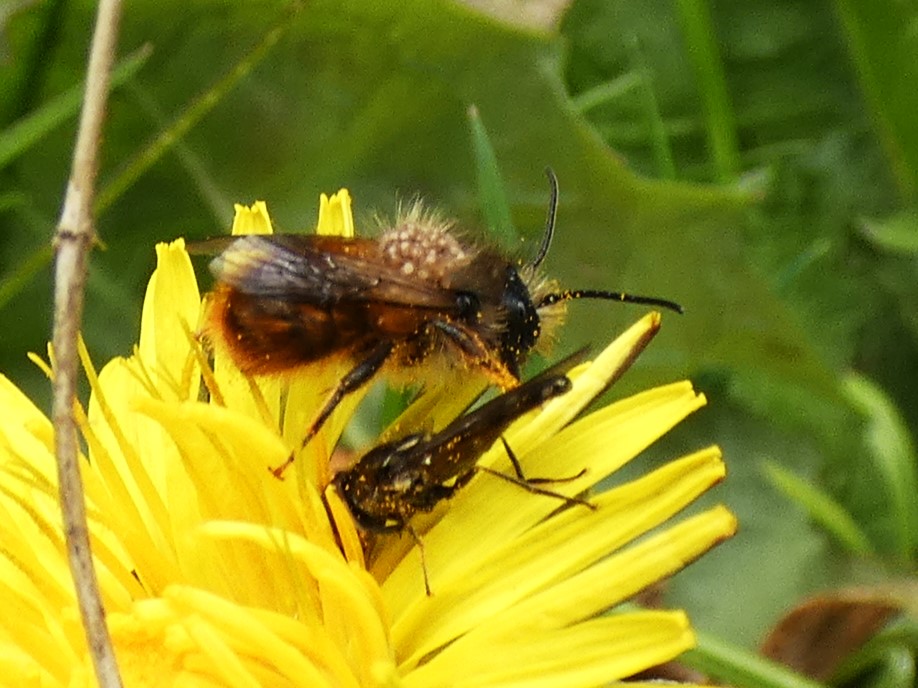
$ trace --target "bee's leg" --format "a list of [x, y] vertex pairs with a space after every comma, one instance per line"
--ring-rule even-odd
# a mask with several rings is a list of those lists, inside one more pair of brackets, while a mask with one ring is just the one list
[[357, 390], [372, 379], [390, 356], [394, 347], [393, 343], [389, 341], [383, 341], [370, 350], [367, 356], [346, 374], [338, 383], [305, 435], [302, 446], [306, 446], [311, 439], [316, 435], [334, 410], [347, 395]]
[[585, 474], [586, 469], [581, 470], [578, 474], [559, 479], [541, 478], [526, 478], [517, 458], [505, 439], [501, 436], [501, 440], [517, 476], [510, 476], [490, 468], [482, 466], [476, 466], [476, 470], [488, 473], [520, 487], [530, 492], [559, 499], [571, 505], [580, 505], [595, 510], [596, 506], [584, 499], [568, 496], [536, 486], [541, 484], [573, 481]]
[[[346, 374], [335, 387], [317, 416], [309, 427], [302, 442], [301, 447], [305, 447], [315, 436], [323, 426], [334, 410], [348, 394], [358, 389], [371, 380], [390, 356], [394, 347], [393, 343], [389, 341], [383, 341], [370, 350], [367, 356]], [[285, 470], [294, 462], [295, 458], [292, 453], [282, 464], [270, 470], [277, 478], [281, 479]]]
[[434, 320], [431, 325], [441, 331], [447, 338], [449, 342], [459, 350], [465, 359], [488, 375], [494, 383], [504, 390], [511, 389], [519, 385], [519, 378], [506, 365], [496, 358], [485, 342], [474, 332], [450, 322], [441, 320]]

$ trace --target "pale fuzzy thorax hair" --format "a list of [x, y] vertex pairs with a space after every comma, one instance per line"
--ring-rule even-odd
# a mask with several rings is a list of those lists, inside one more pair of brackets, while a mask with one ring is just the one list
[[398, 200], [394, 218], [379, 212], [374, 213], [371, 220], [377, 228], [377, 234], [383, 235], [399, 227], [409, 225], [420, 227], [433, 233], [447, 233], [455, 237], [465, 245], [474, 246], [457, 226], [456, 220], [445, 215], [440, 209], [429, 206], [418, 196], [409, 200]]
[[[414, 235], [423, 234], [440, 238], [445, 242], [459, 246], [466, 255], [452, 255], [451, 259], [463, 262], [474, 259], [481, 249], [465, 232], [458, 229], [455, 220], [449, 218], [437, 209], [426, 206], [421, 199], [416, 198], [409, 201], [398, 203], [395, 222], [377, 213], [374, 217], [374, 222], [380, 228], [381, 240], [394, 237], [400, 229], [410, 229]], [[567, 310], [567, 301], [560, 301], [551, 305], [538, 308], [541, 328], [541, 334], [534, 350], [543, 353], [549, 351], [557, 336], [559, 326], [563, 323]], [[556, 281], [547, 279], [540, 270], [523, 261], [519, 261], [517, 266], [521, 278], [528, 288], [532, 302], [537, 306], [546, 295], [558, 291], [559, 287]]]
[[406, 277], [415, 277], [421, 280], [430, 280], [439, 284], [448, 283], [450, 276], [466, 267], [478, 257], [478, 249], [460, 239], [452, 230], [455, 224], [439, 213], [425, 208], [418, 200], [404, 208], [400, 207], [395, 224], [383, 230], [378, 240], [382, 259]]

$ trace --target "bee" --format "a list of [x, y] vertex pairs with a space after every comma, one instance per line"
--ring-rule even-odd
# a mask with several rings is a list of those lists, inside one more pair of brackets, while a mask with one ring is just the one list
[[[383, 369], [414, 369], [438, 359], [477, 371], [504, 391], [520, 385], [520, 365], [544, 334], [563, 317], [565, 302], [576, 299], [604, 299], [658, 306], [680, 312], [681, 307], [673, 301], [600, 290], [561, 290], [541, 277], [538, 270], [552, 243], [558, 202], [558, 186], [556, 176], [548, 169], [551, 192], [547, 222], [538, 253], [530, 263], [516, 263], [495, 250], [467, 241], [452, 231], [452, 224], [416, 205], [376, 238], [349, 238], [314, 235], [249, 235], [231, 239], [224, 251], [209, 264], [216, 281], [205, 329], [245, 374], [260, 375], [287, 373], [306, 365], [343, 356], [353, 365], [333, 389], [307, 429], [302, 442], [303, 447], [318, 433], [341, 400], [373, 379]], [[294, 459], [293, 453], [283, 464], [271, 470], [279, 478]]]
[[[596, 508], [588, 502], [540, 487], [539, 483], [568, 481], [580, 477], [583, 473], [560, 479], [526, 478], [516, 457], [502, 435], [508, 426], [525, 413], [570, 390], [571, 382], [563, 372], [583, 356], [583, 352], [578, 352], [534, 378], [494, 398], [475, 410], [459, 418], [435, 434], [415, 433], [373, 448], [350, 468], [335, 474], [332, 482], [360, 528], [371, 533], [409, 532], [419, 547], [427, 594], [431, 594], [424, 557], [423, 543], [409, 521], [417, 512], [429, 512], [439, 503], [450, 498], [467, 483], [477, 471], [485, 471], [535, 493], [557, 498], [567, 503]], [[515, 471], [514, 477], [476, 465], [479, 457], [500, 438]]]

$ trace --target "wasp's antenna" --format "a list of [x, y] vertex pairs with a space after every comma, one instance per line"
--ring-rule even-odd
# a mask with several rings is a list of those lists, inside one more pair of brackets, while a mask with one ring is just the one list
[[565, 290], [565, 291], [547, 294], [542, 298], [537, 307], [540, 309], [547, 306], [564, 301], [580, 299], [594, 299], [613, 300], [622, 302], [648, 305], [661, 307], [681, 314], [685, 311], [680, 304], [669, 300], [652, 297], [600, 290]]
[[559, 196], [559, 187], [557, 178], [551, 167], [546, 167], [545, 172], [548, 178], [551, 189], [550, 198], [545, 230], [543, 234], [542, 241], [538, 252], [535, 258], [531, 263], [531, 267], [535, 268], [539, 266], [546, 256], [550, 246], [554, 232]]

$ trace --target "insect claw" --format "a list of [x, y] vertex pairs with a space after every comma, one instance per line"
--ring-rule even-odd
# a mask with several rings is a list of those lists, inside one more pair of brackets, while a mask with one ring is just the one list
[[283, 480], [284, 478], [283, 474], [289, 466], [293, 464], [295, 458], [292, 452], [285, 461], [281, 464], [273, 468], [269, 467], [268, 470], [272, 473], [275, 478], [279, 480]]

